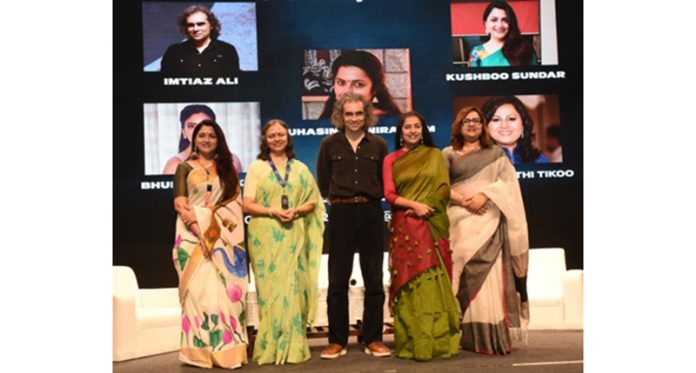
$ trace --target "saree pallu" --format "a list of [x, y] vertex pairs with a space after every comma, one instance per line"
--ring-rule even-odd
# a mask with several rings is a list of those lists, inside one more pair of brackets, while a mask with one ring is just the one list
[[514, 167], [499, 147], [495, 146], [463, 156], [450, 155], [450, 177], [453, 182], [452, 189], [466, 197], [479, 193], [485, 194], [491, 200], [486, 204], [487, 212], [482, 215], [475, 214], [458, 205], [449, 205], [448, 212], [451, 224], [450, 236], [453, 253], [453, 288], [463, 312], [462, 333], [462, 349], [481, 353], [506, 355], [512, 351], [512, 339], [524, 339], [529, 316], [525, 284], [528, 264], [528, 247], [527, 224], [519, 184]]
[[389, 263], [391, 276], [390, 293], [390, 304], [394, 317], [396, 357], [426, 361], [439, 358], [448, 358], [458, 353], [460, 340], [459, 325], [460, 314], [450, 284], [451, 258], [448, 241], [448, 220], [445, 210], [450, 191], [446, 168], [439, 150], [424, 146], [418, 146], [394, 161], [392, 171], [397, 194], [401, 197], [427, 204], [436, 210], [427, 220], [405, 215], [405, 210], [395, 208], [392, 214], [389, 250]]
[[[245, 322], [246, 296], [248, 284], [247, 255], [243, 245], [244, 227], [240, 196], [205, 208], [204, 203], [207, 181], [205, 171], [201, 168], [192, 168], [186, 180], [189, 199], [189, 204], [193, 209], [204, 237], [203, 243], [188, 229], [181, 219], [177, 217], [176, 230], [176, 240], [173, 251], [173, 260], [179, 279], [179, 294], [182, 310], [182, 326], [179, 359], [188, 364], [208, 368], [215, 366], [226, 368], [238, 367], [247, 362], [247, 338]], [[219, 180], [216, 176], [212, 184], [211, 201], [219, 200], [222, 193]], [[205, 247], [211, 252], [210, 260], [202, 254]]]
[[[316, 310], [319, 266], [322, 251], [325, 208], [317, 186], [310, 172], [300, 161], [291, 160], [291, 170], [285, 192], [288, 197], [290, 209], [312, 202], [316, 206], [311, 213], [285, 224], [274, 218], [262, 216], [253, 217], [249, 223], [248, 232], [249, 251], [254, 274], [259, 307], [259, 330], [255, 341], [253, 358], [259, 365], [268, 364], [300, 363], [309, 360], [311, 356], [306, 335], [306, 327], [312, 324]], [[249, 172], [256, 175], [255, 202], [268, 208], [280, 209], [283, 190], [267, 162], [257, 161], [250, 166]], [[285, 170], [285, 164], [277, 164], [279, 170]]]

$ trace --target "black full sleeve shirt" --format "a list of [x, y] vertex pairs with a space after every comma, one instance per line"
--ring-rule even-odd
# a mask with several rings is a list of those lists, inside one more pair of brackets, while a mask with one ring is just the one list
[[238, 54], [234, 46], [228, 43], [218, 40], [213, 39], [200, 54], [191, 41], [187, 41], [169, 46], [163, 57], [161, 64], [161, 72], [167, 74], [174, 76], [228, 76], [236, 74], [240, 71]]
[[317, 161], [317, 181], [322, 196], [326, 198], [345, 198], [357, 196], [363, 196], [372, 199], [381, 199], [383, 195], [382, 174], [382, 162], [387, 153], [387, 146], [385, 141], [379, 136], [367, 133], [358, 145], [355, 153], [343, 132], [338, 132], [323, 139], [320, 146]]

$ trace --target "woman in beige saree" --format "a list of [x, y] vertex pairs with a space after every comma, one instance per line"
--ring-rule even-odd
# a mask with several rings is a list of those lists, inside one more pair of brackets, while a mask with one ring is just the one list
[[204, 120], [193, 131], [194, 143], [190, 157], [178, 166], [174, 181], [175, 209], [178, 215], [176, 226], [176, 240], [173, 250], [173, 261], [179, 277], [179, 294], [182, 311], [182, 327], [179, 358], [182, 362], [196, 366], [209, 368], [215, 366], [226, 368], [236, 368], [247, 362], [247, 339], [245, 323], [245, 296], [248, 286], [247, 255], [243, 245], [244, 237], [244, 228], [238, 177], [222, 131], [213, 120]]
[[451, 183], [450, 201], [447, 211], [450, 221], [450, 242], [453, 259], [452, 285], [463, 313], [462, 328], [462, 349], [481, 353], [506, 355], [512, 351], [512, 340], [522, 336], [520, 328], [524, 328], [529, 317], [526, 289], [526, 280], [528, 257], [528, 241], [526, 217], [519, 184], [514, 167], [500, 147], [493, 145], [485, 128], [484, 117], [479, 109], [465, 106], [457, 115], [452, 127], [452, 145], [442, 150], [449, 168]]

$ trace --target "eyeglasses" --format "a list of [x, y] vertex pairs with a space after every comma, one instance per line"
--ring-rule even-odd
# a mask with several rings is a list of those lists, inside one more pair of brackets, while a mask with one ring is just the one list
[[463, 126], [470, 126], [475, 127], [473, 126], [478, 126], [482, 125], [482, 123], [481, 119], [477, 118], [473, 119], [464, 118], [461, 122]]

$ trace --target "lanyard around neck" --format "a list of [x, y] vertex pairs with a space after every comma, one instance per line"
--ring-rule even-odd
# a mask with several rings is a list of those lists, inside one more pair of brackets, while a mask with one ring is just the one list
[[216, 174], [216, 164], [214, 161], [211, 166], [212, 172], [210, 171], [198, 160], [197, 162], [206, 173], [207, 179], [207, 183], [205, 197], [205, 205], [209, 207], [212, 193], [212, 179]]
[[289, 174], [290, 172], [290, 165], [291, 161], [292, 160], [288, 159], [286, 165], [285, 175], [284, 179], [282, 178], [281, 177], [274, 162], [269, 158], [268, 162], [272, 168], [277, 180], [283, 189], [287, 186]]

